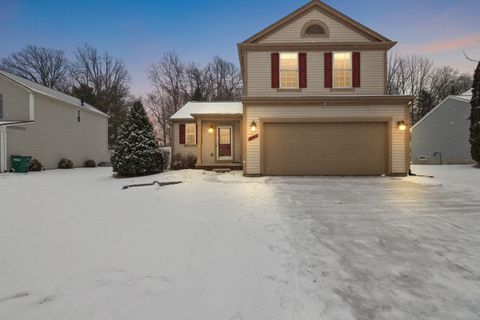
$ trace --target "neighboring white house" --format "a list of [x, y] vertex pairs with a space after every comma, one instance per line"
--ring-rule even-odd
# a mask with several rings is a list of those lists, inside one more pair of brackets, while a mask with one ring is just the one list
[[109, 161], [108, 156], [108, 116], [91, 106], [78, 99], [6, 72], [0, 70], [0, 172], [5, 172], [11, 168], [11, 155], [31, 156], [39, 160], [46, 169], [57, 168], [58, 163], [63, 157], [72, 160], [75, 166], [82, 166], [86, 160], [92, 159], [98, 163]]
[[463, 94], [455, 96], [449, 96], [412, 127], [412, 162], [415, 164], [465, 164], [474, 163], [471, 157], [471, 146], [469, 141], [470, 133], [470, 120], [471, 108], [470, 101], [472, 97], [472, 92], [468, 91]]

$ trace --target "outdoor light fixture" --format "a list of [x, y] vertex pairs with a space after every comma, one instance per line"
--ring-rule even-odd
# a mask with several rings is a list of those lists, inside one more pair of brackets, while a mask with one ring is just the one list
[[208, 133], [213, 133], [214, 132], [214, 128], [213, 125], [211, 125], [208, 130]]
[[251, 126], [250, 124], [250, 128], [252, 132], [256, 132], [257, 130], [257, 125], [254, 120], [253, 122], [252, 120]]
[[397, 124], [400, 131], [405, 131], [407, 129], [407, 125], [405, 121], [401, 120], [403, 121], [399, 121]]

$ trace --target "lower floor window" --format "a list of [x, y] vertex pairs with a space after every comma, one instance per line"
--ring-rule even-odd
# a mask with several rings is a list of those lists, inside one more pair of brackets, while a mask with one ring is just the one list
[[196, 124], [192, 123], [187, 123], [185, 128], [186, 136], [185, 143], [188, 145], [195, 145], [196, 143]]

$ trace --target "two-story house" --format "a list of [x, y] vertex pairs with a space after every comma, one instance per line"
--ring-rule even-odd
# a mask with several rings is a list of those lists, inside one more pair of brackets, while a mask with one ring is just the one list
[[410, 163], [409, 106], [414, 98], [410, 96], [387, 96], [387, 53], [396, 43], [359, 23], [320, 1], [314, 0], [238, 45], [239, 56], [244, 87], [242, 103], [189, 103], [172, 117], [172, 153], [185, 155], [192, 154], [197, 157], [197, 168], [223, 167], [243, 167], [244, 175], [407, 175]]
[[30, 156], [40, 161], [46, 169], [55, 169], [62, 158], [70, 159], [75, 166], [83, 166], [85, 161], [91, 159], [98, 163], [109, 161], [108, 150], [108, 116], [95, 108], [78, 99], [6, 72], [0, 70], [0, 173], [12, 169], [11, 155]]

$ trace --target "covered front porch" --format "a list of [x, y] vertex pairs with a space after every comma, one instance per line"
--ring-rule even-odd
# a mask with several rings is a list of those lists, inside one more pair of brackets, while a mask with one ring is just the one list
[[242, 138], [243, 134], [242, 115], [219, 115], [191, 114], [196, 120], [198, 133], [197, 142], [197, 161], [196, 168], [208, 170], [223, 168], [227, 168], [233, 170], [241, 170], [243, 167], [242, 163], [243, 161], [242, 147], [243, 143]]

